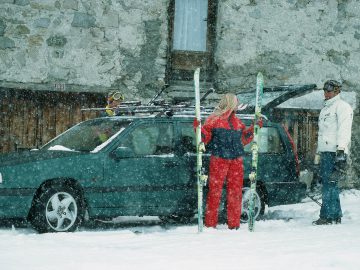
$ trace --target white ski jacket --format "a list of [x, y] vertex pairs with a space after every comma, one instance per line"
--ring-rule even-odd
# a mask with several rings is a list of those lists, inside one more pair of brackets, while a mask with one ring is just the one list
[[343, 150], [347, 155], [349, 152], [351, 141], [351, 134], [353, 115], [353, 111], [350, 105], [346, 102], [341, 99], [340, 94], [339, 94], [334, 97], [324, 102], [324, 106], [320, 113], [318, 125], [319, 127], [317, 153], [324, 152], [335, 152], [338, 150]]

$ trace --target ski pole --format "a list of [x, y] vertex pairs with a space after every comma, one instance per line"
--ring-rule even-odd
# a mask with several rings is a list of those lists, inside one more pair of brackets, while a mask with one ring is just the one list
[[322, 203], [321, 203], [316, 199], [312, 196], [310, 194], [306, 193], [307, 198], [308, 197], [317, 204], [321, 207], [322, 205]]

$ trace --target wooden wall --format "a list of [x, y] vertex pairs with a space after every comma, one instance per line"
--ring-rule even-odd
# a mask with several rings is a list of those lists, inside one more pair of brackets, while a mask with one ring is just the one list
[[98, 112], [83, 112], [80, 108], [103, 107], [105, 103], [105, 98], [103, 94], [91, 93], [70, 93], [47, 91], [34, 91], [24, 90], [0, 89], [0, 153], [10, 152], [30, 148], [37, 148], [75, 124], [87, 119], [93, 118], [98, 116]]
[[290, 109], [277, 109], [275, 113], [276, 115], [277, 121], [284, 123], [292, 137], [296, 146], [300, 161], [305, 168], [308, 164], [312, 164], [316, 150], [317, 146], [318, 128], [318, 121], [319, 111], [296, 110]]

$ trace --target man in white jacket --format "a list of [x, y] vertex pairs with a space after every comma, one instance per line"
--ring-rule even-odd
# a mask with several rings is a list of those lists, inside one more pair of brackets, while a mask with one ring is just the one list
[[320, 218], [312, 223], [315, 225], [324, 225], [341, 223], [342, 212], [340, 203], [338, 183], [339, 177], [346, 172], [346, 166], [350, 148], [351, 138], [351, 132], [353, 116], [353, 111], [350, 105], [340, 98], [340, 94], [342, 84], [334, 80], [327, 80], [323, 86], [325, 100], [323, 109], [320, 111], [318, 126], [319, 124], [318, 141], [317, 154], [315, 158], [315, 163], [318, 163], [320, 158], [320, 170], [319, 174], [322, 184], [322, 206], [320, 212]]

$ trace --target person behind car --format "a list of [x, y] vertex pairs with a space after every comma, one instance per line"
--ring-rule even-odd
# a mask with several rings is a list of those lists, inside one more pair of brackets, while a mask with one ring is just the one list
[[[226, 179], [227, 182], [227, 223], [229, 229], [238, 229], [240, 225], [242, 194], [244, 167], [243, 165], [244, 146], [252, 141], [253, 137], [254, 125], [247, 129], [243, 122], [235, 115], [239, 105], [238, 99], [234, 94], [228, 93], [223, 96], [215, 110], [206, 120], [201, 129], [202, 136], [202, 140], [205, 144], [211, 153], [209, 169], [209, 190], [207, 198], [205, 217], [205, 226], [216, 228], [218, 220], [218, 210], [221, 198], [223, 184]], [[198, 127], [199, 123], [195, 117], [194, 124], [194, 128]], [[262, 126], [262, 120], [259, 124]]]
[[124, 98], [123, 94], [121, 92], [117, 91], [113, 92], [109, 92], [107, 98], [107, 103], [105, 113], [104, 112], [103, 116], [114, 116], [118, 114], [116, 108], [123, 102]]
[[318, 123], [319, 127], [317, 153], [314, 162], [316, 164], [320, 163], [320, 169], [319, 174], [322, 185], [322, 204], [319, 219], [313, 222], [314, 225], [319, 225], [336, 224], [341, 223], [342, 212], [340, 202], [338, 183], [339, 178], [345, 173], [350, 148], [353, 111], [349, 104], [342, 100], [339, 94], [342, 86], [340, 82], [333, 80], [327, 80], [323, 86], [325, 100], [323, 108], [320, 113]]

